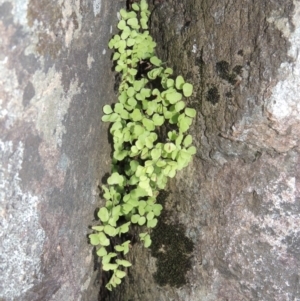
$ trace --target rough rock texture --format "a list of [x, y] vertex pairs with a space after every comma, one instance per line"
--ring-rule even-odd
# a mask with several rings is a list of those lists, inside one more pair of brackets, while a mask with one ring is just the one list
[[159, 46], [158, 53], [167, 63], [175, 68], [177, 74], [183, 73], [195, 86], [196, 90], [190, 104], [199, 110], [192, 131], [198, 151], [194, 161], [170, 183], [171, 194], [167, 201], [167, 208], [171, 212], [170, 223], [183, 223], [186, 227], [186, 235], [194, 241], [192, 268], [187, 275], [188, 284], [178, 289], [167, 286], [159, 287], [154, 281], [152, 276], [156, 269], [154, 259], [139, 245], [134, 245], [131, 255], [134, 265], [129, 271], [127, 281], [120, 291], [112, 294], [110, 300], [135, 301], [143, 300], [204, 301], [300, 301], [300, 186], [299, 182], [300, 168], [300, 93], [300, 1], [197, 0], [169, 1], [159, 1], [152, 14], [151, 27]]
[[102, 105], [115, 101], [114, 84], [114, 76], [111, 70], [110, 53], [107, 49], [107, 44], [117, 21], [117, 12], [121, 3], [113, 1], [60, 0], [56, 1], [30, 0], [0, 0], [0, 210], [0, 300], [40, 300], [65, 301], [84, 300], [91, 301], [98, 300], [99, 284], [99, 276], [94, 270], [94, 260], [91, 247], [87, 242], [88, 227], [93, 221], [95, 208], [99, 205], [98, 186], [104, 173], [108, 170], [110, 149], [107, 140], [107, 127], [101, 123]]

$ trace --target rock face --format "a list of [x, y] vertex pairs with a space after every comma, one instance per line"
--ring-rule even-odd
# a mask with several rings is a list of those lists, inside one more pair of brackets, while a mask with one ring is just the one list
[[[199, 111], [191, 132], [198, 151], [191, 165], [170, 182], [170, 194], [165, 201], [168, 225], [183, 225], [186, 237], [178, 236], [181, 241], [193, 242], [190, 270], [186, 274], [186, 284], [179, 288], [156, 285], [153, 275], [156, 271], [156, 259], [139, 244], [133, 244], [129, 259], [134, 263], [123, 286], [106, 298], [112, 301], [182, 300], [197, 301], [300, 301], [299, 269], [300, 265], [300, 200], [299, 185], [300, 107], [299, 103], [300, 73], [300, 3], [295, 0], [258, 1], [208, 0], [158, 1], [151, 17], [151, 29], [158, 43], [158, 55], [195, 86], [195, 92], [189, 103]], [[0, 141], [0, 300], [97, 301], [101, 276], [94, 268], [94, 260], [87, 238], [94, 211], [98, 204], [98, 184], [109, 169], [110, 157], [107, 129], [101, 122], [101, 107], [106, 103], [115, 102], [114, 80], [107, 43], [117, 22], [117, 11], [126, 4], [115, 1], [86, 1], [0, 0], [0, 120], [1, 124]]]
[[169, 224], [185, 224], [187, 237], [193, 240], [194, 246], [191, 270], [186, 274], [188, 283], [180, 288], [157, 286], [152, 275], [156, 271], [155, 260], [141, 247], [135, 244], [131, 255], [135, 265], [130, 269], [128, 280], [120, 292], [115, 292], [109, 300], [136, 301], [140, 300], [239, 301], [285, 301], [300, 300], [299, 270], [300, 266], [300, 186], [299, 182], [300, 110], [300, 59], [298, 54], [300, 46], [300, 1], [238, 1], [184, 0], [182, 1], [160, 1], [154, 9], [151, 19], [151, 29], [158, 43], [158, 55], [176, 70], [176, 74], [182, 74], [197, 87], [190, 104], [199, 110], [192, 131], [198, 151], [193, 163], [170, 183], [170, 195], [166, 203], [169, 213]]
[[117, 12], [120, 8], [118, 2], [95, 0], [91, 1], [67, 0], [52, 1], [32, 0], [0, 1], [0, 120], [1, 126], [0, 139], [0, 300], [43, 300], [64, 301], [85, 300], [89, 301], [98, 300], [99, 286], [99, 275], [95, 272], [91, 246], [87, 242], [88, 227], [92, 222], [99, 199], [98, 185], [110, 162], [110, 148], [107, 141], [107, 127], [101, 123], [102, 105], [115, 101], [114, 84], [114, 76], [111, 70], [110, 53], [107, 49], [107, 44], [117, 21]]

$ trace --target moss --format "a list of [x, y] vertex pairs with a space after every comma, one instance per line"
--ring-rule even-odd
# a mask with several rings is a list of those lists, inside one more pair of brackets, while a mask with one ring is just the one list
[[216, 104], [219, 102], [220, 98], [220, 96], [218, 90], [214, 85], [213, 87], [209, 89], [206, 96], [206, 100], [210, 102], [215, 105]]
[[235, 84], [237, 80], [236, 79], [237, 73], [235, 72], [230, 72], [229, 63], [225, 61], [220, 61], [216, 63], [216, 70], [219, 76], [223, 79], [227, 81], [232, 85], [236, 85]]
[[[175, 287], [180, 287], [186, 283], [186, 273], [191, 268], [191, 264], [190, 260], [194, 245], [192, 241], [185, 235], [185, 230], [183, 226], [177, 224], [175, 225], [166, 223], [166, 216], [163, 213], [157, 225], [153, 230], [151, 234], [152, 244], [150, 248], [152, 256], [157, 258], [157, 270], [154, 276], [155, 282], [161, 286], [168, 285]], [[165, 201], [165, 194], [161, 193], [159, 197], [159, 201]]]

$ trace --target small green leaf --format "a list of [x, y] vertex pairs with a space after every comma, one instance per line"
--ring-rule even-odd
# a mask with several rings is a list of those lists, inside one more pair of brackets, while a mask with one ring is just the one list
[[116, 270], [115, 273], [118, 278], [122, 278], [126, 276], [126, 273], [125, 272], [120, 270]]
[[103, 112], [106, 114], [111, 114], [113, 111], [110, 105], [105, 105], [103, 108]]
[[131, 222], [135, 224], [136, 223], [138, 223], [140, 216], [139, 214], [135, 214], [131, 216]]
[[121, 265], [125, 267], [130, 267], [132, 265], [129, 261], [125, 260], [117, 259], [116, 262], [118, 265]]
[[101, 247], [97, 252], [97, 254], [99, 257], [103, 257], [103, 256], [107, 255], [107, 251], [106, 251], [105, 247]]
[[108, 208], [102, 207], [98, 212], [98, 216], [102, 222], [107, 222], [109, 218], [109, 213], [107, 209]]
[[170, 92], [172, 93], [167, 93], [166, 95], [166, 99], [172, 104], [174, 104], [182, 99], [182, 94], [177, 92]]
[[185, 108], [185, 102], [184, 101], [180, 101], [176, 103], [175, 106], [175, 111], [178, 112], [179, 112]]
[[117, 264], [116, 264], [107, 263], [103, 264], [102, 268], [104, 271], [115, 270], [119, 267], [118, 266]]
[[138, 221], [138, 224], [141, 226], [145, 224], [146, 220], [147, 219], [143, 216], [141, 216]]
[[175, 81], [175, 85], [178, 90], [181, 90], [185, 82], [182, 76], [177, 76]]
[[187, 146], [191, 145], [192, 141], [192, 136], [191, 135], [187, 135], [183, 141], [183, 145], [186, 147], [189, 147]]
[[160, 126], [164, 123], [165, 119], [164, 117], [156, 113], [155, 113], [152, 118], [153, 121], [155, 126]]
[[139, 121], [143, 119], [143, 117], [139, 109], [134, 109], [132, 113], [130, 115], [131, 119], [136, 122], [137, 121]]
[[152, 64], [155, 66], [159, 67], [161, 65], [162, 61], [161, 60], [156, 57], [158, 56], [154, 56], [150, 58], [151, 65]]
[[117, 29], [123, 30], [126, 25], [126, 22], [124, 20], [120, 20], [117, 26], [119, 28]]
[[107, 179], [107, 183], [110, 185], [116, 185], [114, 184], [123, 185], [124, 179], [124, 177], [117, 172], [115, 172], [111, 174], [111, 176]]
[[137, 18], [131, 18], [127, 20], [127, 24], [130, 26], [134, 29], [138, 29], [139, 27]]
[[183, 93], [185, 97], [190, 97], [192, 95], [193, 89], [193, 85], [189, 83], [185, 83], [182, 88], [183, 89]]
[[192, 108], [186, 108], [185, 110], [185, 114], [190, 117], [193, 118], [196, 116], [196, 110]]
[[166, 143], [164, 146], [164, 150], [168, 153], [170, 153], [176, 149], [176, 145], [174, 143], [168, 142], [170, 143]]
[[100, 244], [100, 242], [99, 235], [97, 234], [91, 234], [89, 235], [90, 241], [90, 243], [95, 246]]
[[112, 237], [114, 237], [117, 233], [116, 229], [110, 225], [106, 225], [104, 228], [104, 232], [108, 235]]
[[101, 231], [103, 231], [104, 227], [105, 226], [93, 226], [92, 229], [100, 232]]
[[145, 236], [144, 243], [144, 247], [148, 248], [151, 244], [152, 242], [150, 237], [149, 234]]
[[131, 6], [133, 10], [138, 11], [139, 11], [139, 5], [137, 3], [133, 3]]
[[154, 217], [154, 213], [153, 212], [149, 212], [146, 216], [146, 217], [148, 221], [153, 219]]
[[157, 224], [158, 221], [155, 217], [154, 219], [148, 220], [147, 223], [147, 227], [150, 228], [154, 228]]

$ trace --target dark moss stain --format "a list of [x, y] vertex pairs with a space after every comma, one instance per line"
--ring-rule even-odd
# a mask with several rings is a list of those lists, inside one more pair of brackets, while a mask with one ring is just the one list
[[[152, 256], [157, 258], [157, 270], [154, 276], [155, 281], [161, 286], [168, 285], [175, 287], [180, 287], [186, 284], [186, 273], [191, 267], [190, 257], [194, 247], [193, 243], [185, 234], [185, 230], [183, 226], [179, 224], [168, 224], [166, 220], [166, 214], [162, 214], [157, 225], [153, 230], [151, 234], [152, 241], [151, 250]], [[165, 200], [162, 200], [165, 195], [164, 192], [159, 196], [159, 202], [163, 204]]]
[[206, 100], [210, 102], [214, 105], [218, 103], [220, 99], [220, 95], [217, 88], [214, 86], [212, 87], [208, 90], [208, 91], [206, 95]]
[[244, 53], [243, 49], [240, 49], [237, 53], [238, 55], [243, 56], [244, 54]]
[[241, 73], [242, 67], [243, 66], [235, 66], [231, 73], [229, 63], [223, 60], [216, 63], [216, 70], [219, 76], [223, 79], [230, 83], [231, 85], [235, 85], [237, 81], [236, 76]]
[[62, 24], [63, 15], [62, 14], [61, 8], [57, 3], [53, 1], [37, 0], [30, 0], [27, 11], [27, 16], [28, 24], [31, 28], [36, 20], [38, 23], [38, 42], [36, 46], [38, 53], [42, 55], [49, 54], [54, 58], [58, 55], [64, 44], [64, 35], [65, 33]]

